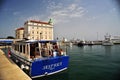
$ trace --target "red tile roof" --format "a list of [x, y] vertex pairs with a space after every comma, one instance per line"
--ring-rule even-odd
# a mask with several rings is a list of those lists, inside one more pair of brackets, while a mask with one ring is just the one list
[[25, 22], [25, 24], [28, 22], [38, 23], [50, 25], [48, 22], [45, 22], [33, 20], [28, 20], [30, 21]]
[[24, 28], [22, 27], [18, 28], [15, 30], [24, 30]]

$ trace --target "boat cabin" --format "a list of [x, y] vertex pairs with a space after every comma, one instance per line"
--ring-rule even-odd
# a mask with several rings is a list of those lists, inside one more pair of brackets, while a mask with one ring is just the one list
[[18, 41], [14, 41], [12, 47], [12, 51], [13, 49], [16, 54], [17, 55], [21, 57], [30, 61], [35, 59], [49, 57], [54, 57], [59, 56], [66, 55], [66, 52], [64, 51], [65, 49], [64, 50], [57, 45], [56, 41], [45, 41], [31, 40], [22, 40]]

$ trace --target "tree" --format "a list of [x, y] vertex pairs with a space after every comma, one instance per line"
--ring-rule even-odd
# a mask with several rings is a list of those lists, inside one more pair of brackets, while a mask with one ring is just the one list
[[12, 36], [8, 36], [7, 39], [16, 39]]

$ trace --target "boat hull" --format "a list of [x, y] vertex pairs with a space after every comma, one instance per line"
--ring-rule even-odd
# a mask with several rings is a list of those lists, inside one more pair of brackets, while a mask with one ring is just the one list
[[31, 68], [31, 72], [30, 73], [32, 78], [40, 77], [54, 74], [62, 71], [68, 68], [69, 57], [67, 56], [60, 56], [58, 57], [54, 57], [42, 60], [43, 59], [34, 60], [36, 61], [32, 62]]
[[111, 42], [103, 42], [102, 45], [105, 46], [112, 46], [114, 44]]
[[60, 56], [52, 57], [40, 58], [33, 61], [29, 61], [17, 55], [12, 52], [11, 57], [15, 62], [20, 64], [21, 65], [25, 65], [29, 66], [29, 74], [31, 78], [34, 78], [41, 77], [54, 74], [62, 71], [68, 68], [69, 58], [69, 56]]

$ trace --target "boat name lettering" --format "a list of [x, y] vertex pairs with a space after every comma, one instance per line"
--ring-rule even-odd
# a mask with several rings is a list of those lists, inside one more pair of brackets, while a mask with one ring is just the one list
[[58, 67], [62, 65], [62, 62], [60, 62], [58, 63], [52, 64], [43, 66], [43, 70], [47, 69], [52, 70], [56, 68], [54, 67]]

